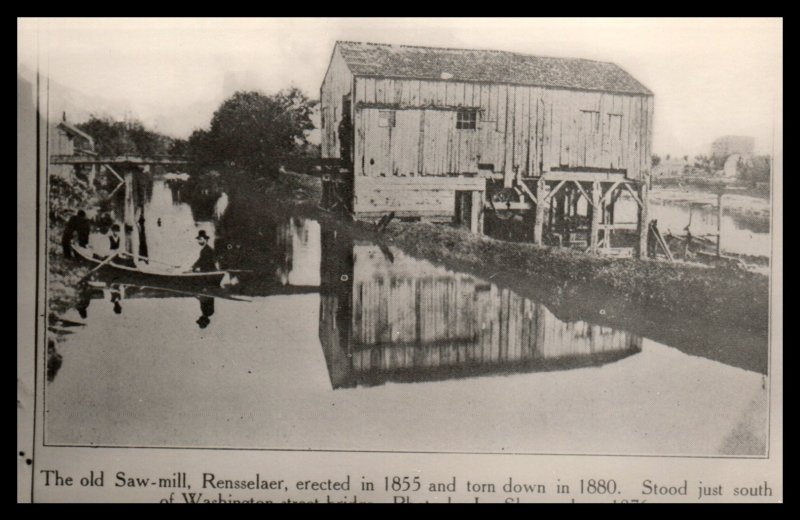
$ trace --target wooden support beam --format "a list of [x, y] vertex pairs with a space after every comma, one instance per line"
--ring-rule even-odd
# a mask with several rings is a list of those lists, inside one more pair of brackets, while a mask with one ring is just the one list
[[594, 181], [592, 189], [592, 216], [591, 223], [590, 246], [590, 251], [593, 253], [597, 253], [599, 242], [599, 229], [601, 222], [603, 208], [601, 200], [601, 183], [598, 181]]
[[525, 183], [526, 182], [520, 181], [519, 184], [524, 192], [524, 193], [528, 195], [534, 203], [538, 204], [538, 201], [536, 196]]
[[639, 206], [641, 209], [644, 205], [642, 199], [637, 194], [631, 186], [631, 184], [627, 182], [623, 184], [632, 196]]
[[575, 171], [571, 172], [559, 171], [548, 171], [542, 175], [549, 181], [559, 181], [564, 180], [571, 181], [594, 182], [594, 181], [611, 182], [622, 180], [624, 181], [626, 178], [624, 173], [611, 172]]
[[124, 228], [123, 235], [127, 236], [127, 229], [131, 229], [130, 241], [126, 240], [126, 251], [132, 255], [134, 260], [134, 264], [138, 266], [139, 254], [139, 241], [138, 226], [136, 221], [135, 208], [134, 186], [133, 177], [134, 173], [131, 171], [126, 171], [124, 176], [125, 182], [124, 221]]
[[723, 207], [722, 203], [723, 193], [724, 192], [720, 191], [717, 194], [717, 237], [716, 256], [719, 258], [721, 255], [721, 235], [723, 215]]
[[580, 192], [591, 206], [593, 203], [592, 199], [587, 193], [582, 186], [579, 181], [573, 181], [574, 183], [577, 187]]
[[616, 189], [622, 182], [623, 181], [616, 181], [603, 196], [601, 201], [605, 204], [607, 200]]
[[556, 187], [547, 194], [547, 200], [544, 202], [549, 202], [549, 198], [550, 199], [557, 194], [557, 192], [567, 183], [566, 179], [559, 182], [559, 183]]
[[[648, 233], [649, 225], [648, 188], [646, 182], [642, 182], [639, 189], [639, 197], [636, 197], [639, 204], [639, 249], [638, 253], [640, 258], [646, 258], [648, 250], [647, 247], [649, 232]], [[626, 187], [630, 190], [630, 187], [626, 183]]]
[[471, 232], [479, 235], [483, 235], [483, 218], [484, 214], [483, 207], [485, 195], [485, 192], [481, 191], [473, 191], [472, 195], [470, 221], [470, 228]]
[[548, 202], [547, 192], [548, 188], [544, 178], [540, 177], [537, 183], [537, 198], [540, 202], [536, 206], [534, 228], [534, 243], [537, 245], [542, 245], [543, 233], [543, 228], [545, 216], [545, 212]]
[[112, 173], [120, 182], [124, 182], [124, 181], [123, 177], [112, 168], [111, 165], [105, 164], [101, 165]]

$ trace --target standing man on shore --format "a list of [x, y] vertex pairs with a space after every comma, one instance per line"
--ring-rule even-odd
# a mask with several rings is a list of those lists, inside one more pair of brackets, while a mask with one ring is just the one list
[[77, 233], [77, 238], [78, 244], [82, 247], [87, 247], [89, 240], [90, 228], [90, 224], [87, 218], [84, 210], [79, 210], [76, 215], [70, 218], [65, 226], [62, 238], [63, 255], [68, 258], [72, 258], [72, 248], [71, 244], [73, 235]]

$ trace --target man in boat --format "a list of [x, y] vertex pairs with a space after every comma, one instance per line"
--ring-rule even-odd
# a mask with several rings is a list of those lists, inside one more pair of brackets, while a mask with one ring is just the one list
[[78, 244], [83, 247], [87, 247], [89, 240], [90, 228], [90, 224], [83, 209], [79, 210], [76, 215], [70, 218], [65, 226], [62, 238], [63, 255], [68, 258], [72, 258], [72, 248], [71, 244], [73, 235], [77, 233]]
[[201, 248], [200, 254], [198, 260], [193, 264], [192, 269], [193, 272], [209, 272], [217, 270], [217, 262], [216, 262], [214, 249], [209, 244], [209, 238], [205, 230], [200, 230], [196, 239]]

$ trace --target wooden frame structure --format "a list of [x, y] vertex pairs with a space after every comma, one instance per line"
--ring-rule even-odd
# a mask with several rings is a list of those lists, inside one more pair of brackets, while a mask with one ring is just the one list
[[455, 219], [478, 233], [483, 231], [485, 214], [498, 209], [493, 196], [503, 190], [503, 209], [535, 216], [533, 239], [538, 244], [553, 243], [552, 236], [564, 211], [563, 196], [588, 202], [592, 221], [586, 249], [603, 254], [619, 253], [609, 246], [614, 230], [631, 229], [631, 224], [613, 222], [614, 204], [622, 193], [628, 193], [639, 205], [640, 254], [646, 254], [648, 215], [646, 191], [650, 173], [653, 111], [653, 93], [615, 64], [576, 59], [548, 58], [505, 52], [349, 42], [336, 42], [320, 92], [322, 159], [340, 158], [348, 173], [330, 182], [355, 218], [374, 219], [391, 212], [398, 217], [447, 221]]
[[[185, 165], [189, 163], [185, 159], [168, 156], [148, 157], [130, 155], [116, 156], [81, 155], [51, 155], [50, 163], [56, 165], [72, 165], [75, 169], [86, 165], [97, 166], [105, 169], [118, 179], [119, 183], [109, 194], [109, 198], [115, 194], [120, 188], [125, 187], [124, 215], [123, 221], [126, 228], [131, 230], [130, 237], [123, 232], [124, 250], [132, 256], [135, 266], [139, 264], [139, 245], [140, 240], [136, 216], [136, 203], [134, 195], [134, 175], [143, 173], [145, 169], [155, 165]], [[118, 173], [117, 168], [123, 173]]]

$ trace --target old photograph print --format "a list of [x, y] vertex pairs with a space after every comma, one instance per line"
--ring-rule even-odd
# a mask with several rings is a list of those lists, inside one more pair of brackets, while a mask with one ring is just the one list
[[39, 122], [19, 131], [37, 142], [46, 246], [38, 258], [44, 274], [46, 331], [38, 350], [44, 382], [43, 441], [50, 446], [169, 447], [347, 451], [736, 457], [767, 457], [770, 375], [769, 285], [771, 276], [775, 108], [779, 93], [781, 22], [761, 19], [434, 19], [20, 19], [17, 28], [39, 42], [18, 52], [18, 120]]

